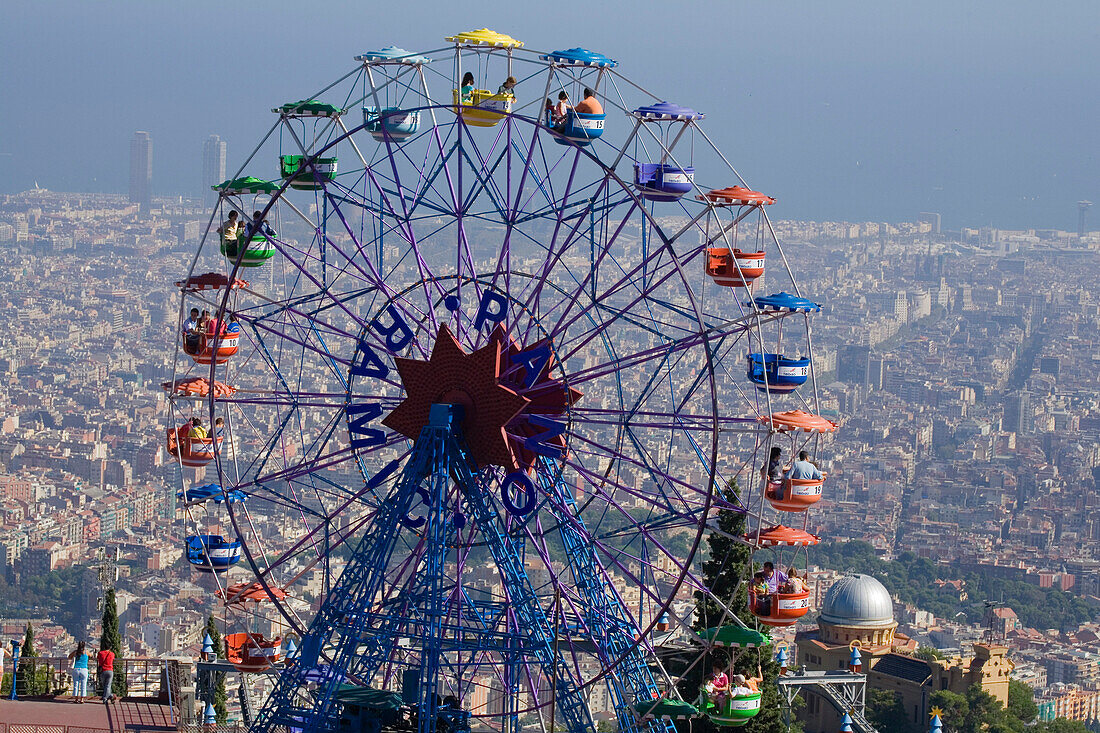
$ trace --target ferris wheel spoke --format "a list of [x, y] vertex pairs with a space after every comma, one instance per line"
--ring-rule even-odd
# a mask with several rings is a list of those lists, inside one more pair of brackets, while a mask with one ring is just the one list
[[[568, 342], [571, 348], [565, 351], [562, 358], [567, 359], [586, 346], [595, 338], [603, 335], [611, 326], [616, 325], [623, 314], [632, 312], [636, 309], [657, 301], [653, 297], [657, 290], [672, 278], [681, 273], [681, 267], [685, 267], [698, 253], [686, 257], [679, 268], [673, 262], [659, 278], [652, 278], [648, 284], [637, 285], [637, 277], [645, 271], [648, 263], [661, 254], [651, 254], [614, 284], [593, 297], [593, 302], [600, 304], [599, 311], [602, 315], [610, 311], [612, 317], [608, 319], [601, 319], [595, 327], [584, 332], [578, 340]], [[565, 310], [559, 314], [558, 320], [550, 331], [552, 337], [563, 333], [582, 319], [590, 317], [591, 311], [586, 310], [567, 319], [593, 275], [589, 274], [570, 299]], [[625, 304], [612, 309], [605, 304], [611, 302], [614, 296], [626, 292], [631, 293], [625, 297], [632, 298]]]
[[[523, 303], [526, 309], [540, 312], [538, 306], [543, 289], [543, 283], [549, 281], [553, 268], [562, 265], [562, 259], [575, 239], [580, 234], [584, 221], [583, 211], [573, 217], [577, 220], [570, 229], [560, 247], [555, 250], [555, 245], [563, 220], [564, 210], [559, 213], [553, 236], [547, 249], [541, 268], [537, 271], [536, 285]], [[592, 264], [592, 270], [596, 269], [610, 250], [615, 237], [601, 249], [599, 256]], [[566, 299], [566, 313], [584, 289], [586, 279], [578, 285], [572, 299]], [[610, 180], [609, 176], [605, 175], [593, 195], [593, 201], [606, 189]], [[625, 214], [616, 231], [616, 236], [625, 226], [636, 205], [633, 201], [630, 208]], [[549, 329], [552, 336], [556, 329]]]
[[[570, 409], [570, 422], [576, 425], [598, 425], [620, 427], [630, 427], [634, 429], [673, 430], [699, 432], [713, 432], [715, 418], [709, 415], [670, 411], [642, 410], [633, 410], [627, 417], [620, 411], [607, 408], [592, 408], [575, 406]], [[746, 426], [759, 426], [758, 421], [754, 418], [741, 418], [721, 415], [717, 420], [720, 430], [733, 430]]]
[[[565, 457], [562, 461], [592, 484], [593, 490], [599, 493], [602, 486], [606, 485], [648, 505], [657, 505], [653, 500], [653, 495], [611, 478], [610, 469], [603, 471], [591, 468], [570, 457]], [[653, 468], [640, 459], [619, 452], [611, 456], [613, 462], [624, 464], [632, 470], [641, 470], [653, 473], [652, 477], [688, 493], [703, 497], [695, 500], [699, 506], [705, 505], [709, 491], [694, 486], [685, 480]], [[575, 435], [571, 438], [583, 445], [575, 447], [574, 452], [580, 455], [590, 456], [596, 460], [606, 460], [609, 456], [608, 448], [596, 440]], [[666, 502], [658, 506], [671, 511], [675, 511], [665, 495]], [[692, 506], [696, 502], [689, 502], [684, 498], [685, 506]]]

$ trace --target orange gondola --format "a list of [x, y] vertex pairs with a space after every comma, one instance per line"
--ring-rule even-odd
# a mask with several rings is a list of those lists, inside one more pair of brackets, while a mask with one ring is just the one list
[[746, 541], [751, 544], [764, 547], [777, 547], [781, 546], [804, 547], [818, 544], [820, 540], [818, 536], [805, 531], [781, 525], [777, 525], [772, 527], [756, 531], [745, 535]]
[[[770, 482], [765, 493], [765, 497], [772, 507], [780, 511], [793, 512], [801, 512], [806, 510], [821, 499], [823, 479], [785, 479], [781, 482]], [[779, 489], [782, 489], [782, 498], [778, 498]]]
[[226, 658], [240, 672], [262, 672], [273, 668], [281, 659], [281, 652], [282, 636], [269, 640], [262, 635], [254, 633], [234, 633], [225, 635], [224, 639], [226, 646]]
[[216, 447], [220, 447], [223, 439], [220, 435], [216, 438], [191, 436], [186, 432], [181, 442], [178, 432], [180, 428], [171, 428], [167, 430], [166, 443], [166, 449], [169, 454], [184, 466], [193, 467], [199, 467], [207, 465], [214, 459]]
[[770, 593], [766, 596], [758, 599], [755, 593], [750, 590], [749, 597], [750, 608], [754, 616], [764, 625], [775, 627], [790, 626], [810, 611], [810, 593], [808, 589], [797, 593]]
[[798, 431], [813, 433], [820, 433], [833, 432], [839, 427], [837, 423], [821, 416], [799, 410], [793, 410], [784, 412], [775, 413], [770, 416], [762, 416], [757, 419], [763, 424], [770, 425], [774, 429], [781, 432]]
[[260, 602], [270, 600], [278, 601], [287, 598], [288, 594], [283, 590], [274, 586], [269, 586], [265, 588], [263, 584], [258, 581], [247, 583], [238, 583], [217, 591], [217, 595], [228, 604], [241, 603], [247, 601]]
[[717, 285], [727, 287], [736, 287], [748, 285], [764, 274], [765, 263], [765, 251], [749, 252], [743, 252], [739, 248], [731, 251], [727, 248], [707, 248], [706, 274], [712, 278]]
[[712, 190], [696, 197], [700, 200], [707, 201], [717, 206], [749, 206], [770, 205], [775, 203], [776, 199], [760, 192], [751, 190], [742, 186], [735, 186]]
[[[173, 382], [162, 382], [162, 388], [169, 394], [204, 397], [210, 395], [210, 382], [207, 378], [191, 377], [193, 378], [180, 379]], [[236, 388], [218, 381], [214, 381], [214, 396], [218, 398], [231, 397], [235, 392]]]
[[[237, 353], [241, 332], [237, 331], [224, 333], [216, 338], [212, 336], [203, 336], [200, 343], [199, 350], [193, 354], [189, 354], [193, 361], [200, 364], [208, 364], [212, 363], [222, 364], [228, 361], [230, 357]], [[215, 339], [217, 342], [215, 350]]]

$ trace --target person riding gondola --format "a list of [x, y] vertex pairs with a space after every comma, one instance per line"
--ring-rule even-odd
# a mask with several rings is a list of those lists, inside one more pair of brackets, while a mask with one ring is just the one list
[[188, 354], [197, 354], [201, 348], [202, 334], [200, 327], [200, 314], [198, 308], [191, 308], [189, 318], [185, 321], [183, 326], [184, 342], [184, 351]]

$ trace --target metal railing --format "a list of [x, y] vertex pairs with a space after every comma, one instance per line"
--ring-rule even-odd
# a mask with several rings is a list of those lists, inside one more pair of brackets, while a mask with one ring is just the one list
[[79, 726], [36, 724], [10, 724], [0, 723], [0, 733], [112, 733], [109, 729]]
[[[156, 701], [169, 705], [178, 698], [181, 681], [189, 676], [189, 672], [181, 668], [188, 667], [189, 663], [171, 659], [141, 658], [121, 658], [114, 661], [116, 686], [120, 679], [125, 681], [126, 699]], [[71, 694], [73, 690], [71, 661], [64, 657], [21, 657], [17, 663], [16, 694], [20, 697], [53, 697]], [[93, 662], [88, 681], [88, 694], [97, 696], [99, 691]], [[0, 730], [0, 733], [19, 733], [11, 731]]]

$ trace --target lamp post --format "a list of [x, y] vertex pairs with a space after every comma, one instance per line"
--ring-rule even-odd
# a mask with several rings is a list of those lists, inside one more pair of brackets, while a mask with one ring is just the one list
[[18, 666], [21, 650], [21, 646], [20, 642], [16, 640], [11, 640], [13, 665], [12, 668], [12, 684], [10, 696], [10, 700], [17, 700], [17, 695], [16, 690], [18, 671]]

